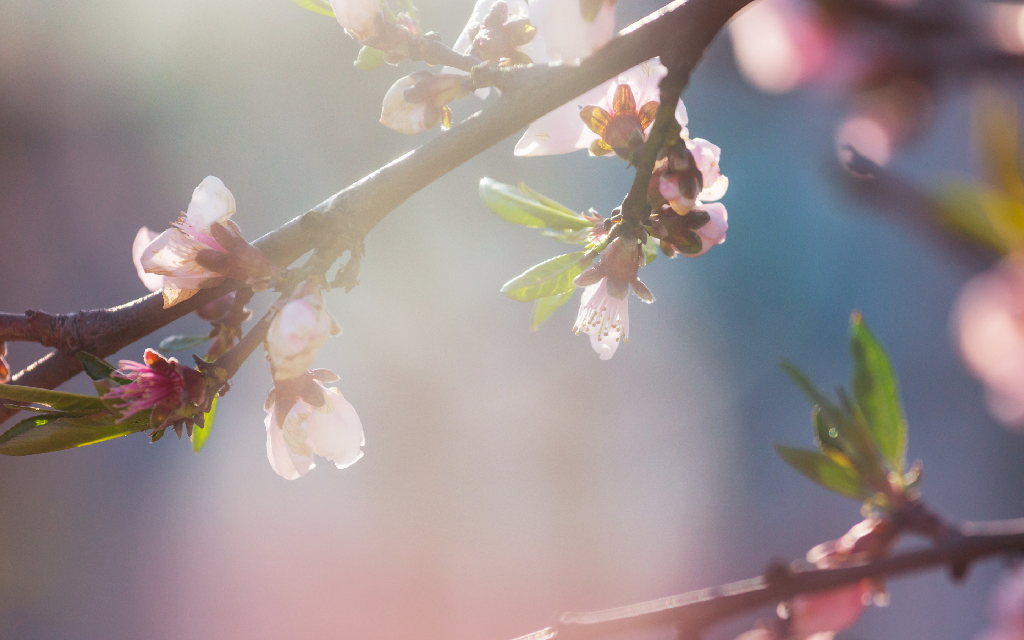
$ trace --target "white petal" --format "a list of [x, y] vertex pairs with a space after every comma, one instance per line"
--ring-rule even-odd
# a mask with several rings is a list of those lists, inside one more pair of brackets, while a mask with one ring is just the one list
[[308, 440], [314, 453], [334, 462], [337, 468], [342, 469], [353, 464], [362, 457], [363, 453], [360, 448], [366, 442], [361, 422], [354, 408], [335, 388], [325, 389], [326, 411], [319, 411], [311, 415]]
[[146, 288], [154, 292], [162, 289], [164, 281], [164, 277], [157, 274], [146, 273], [141, 263], [141, 258], [144, 251], [148, 245], [159, 235], [144, 226], [139, 230], [133, 242], [132, 251], [132, 259], [137, 271], [138, 276]]
[[208, 233], [211, 225], [215, 222], [223, 224], [235, 213], [235, 200], [233, 195], [219, 178], [212, 176], [207, 176], [194, 191], [191, 201], [186, 212], [186, 220], [202, 232]]
[[380, 122], [391, 129], [408, 135], [412, 135], [426, 130], [426, 103], [411, 103], [406, 100], [405, 92], [416, 84], [416, 79], [410, 76], [406, 76], [397, 80], [387, 92], [383, 101]]
[[695, 254], [683, 254], [694, 259], [703, 255], [712, 247], [725, 242], [727, 229], [728, 229], [726, 208], [720, 203], [702, 203], [698, 201], [694, 207], [706, 211], [710, 214], [710, 221], [696, 231], [702, 242], [701, 251]]
[[145, 248], [140, 258], [140, 263], [145, 272], [177, 278], [202, 280], [219, 276], [219, 274], [207, 270], [196, 263], [195, 258], [198, 251], [207, 248], [175, 227], [164, 231]]
[[537, 29], [537, 37], [542, 37], [546, 47], [547, 59], [534, 61], [563, 61], [571, 63], [579, 59], [588, 57], [598, 48], [604, 45], [614, 35], [614, 5], [604, 4], [594, 21], [589, 23], [584, 20], [581, 14], [578, 0], [529, 0], [529, 14], [531, 22]]
[[162, 294], [163, 294], [164, 308], [166, 309], [171, 307], [190, 298], [199, 292], [201, 288], [178, 288], [174, 286], [170, 279], [167, 279], [164, 284]]
[[287, 448], [281, 428], [277, 425], [274, 415], [274, 407], [272, 404], [267, 413], [265, 424], [267, 431], [267, 456], [273, 470], [286, 480], [296, 480], [306, 472], [300, 473], [297, 469]]
[[610, 296], [607, 291], [607, 279], [603, 279], [597, 283], [586, 287], [581, 298], [581, 304], [576, 323], [573, 328], [577, 333], [581, 331], [589, 336], [592, 347], [602, 360], [610, 359], [616, 351], [620, 343], [628, 340], [628, 300], [623, 300]]
[[682, 128], [681, 137], [687, 137], [688, 131], [687, 132], [688, 120], [688, 113], [682, 99], [680, 99], [677, 105], [675, 112], [676, 119]]

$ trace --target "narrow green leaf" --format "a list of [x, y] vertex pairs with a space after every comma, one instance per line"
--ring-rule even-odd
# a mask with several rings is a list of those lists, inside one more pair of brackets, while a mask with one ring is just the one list
[[202, 428], [194, 427], [191, 439], [192, 448], [195, 453], [199, 453], [204, 446], [210, 434], [216, 413], [219, 397], [214, 397], [210, 411], [205, 414], [204, 419], [204, 425]]
[[112, 364], [92, 354], [82, 351], [78, 351], [75, 355], [82, 364], [85, 372], [92, 380], [99, 381], [111, 378], [116, 369]]
[[481, 179], [479, 186], [480, 197], [486, 206], [507, 221], [533, 228], [541, 228], [545, 227], [561, 230], [579, 230], [592, 228], [593, 223], [553, 201], [546, 199], [543, 203], [529, 192], [485, 177]]
[[943, 225], [975, 242], [985, 245], [999, 254], [1005, 254], [1024, 243], [1024, 234], [1019, 221], [1024, 220], [1024, 204], [1013, 199], [1002, 191], [962, 181], [951, 181], [944, 184], [937, 197], [937, 216]]
[[584, 259], [585, 251], [559, 255], [533, 267], [504, 285], [500, 291], [512, 299], [527, 302], [550, 296], [559, 295], [574, 290], [573, 279], [592, 263], [592, 258]]
[[854, 369], [852, 386], [856, 402], [863, 414], [868, 427], [879, 450], [896, 472], [902, 474], [905, 466], [908, 428], [899, 396], [898, 382], [885, 350], [870, 331], [858, 312], [851, 317], [851, 350], [854, 361]]
[[649, 235], [642, 248], [645, 256], [645, 265], [650, 264], [657, 256], [659, 252], [659, 240]]
[[586, 245], [591, 241], [590, 234], [591, 230], [589, 229], [571, 230], [558, 230], [546, 229], [542, 231], [542, 235], [554, 239], [560, 243], [572, 245]]
[[103, 412], [97, 416], [103, 418], [99, 425], [88, 424], [88, 418], [70, 418], [57, 414], [48, 414], [38, 415], [19, 422], [0, 436], [0, 454], [18, 456], [52, 452], [96, 443], [145, 430], [149, 427], [149, 412], [135, 416], [130, 420], [120, 424], [113, 424], [114, 416], [108, 412]]
[[353, 64], [355, 67], [363, 71], [373, 71], [383, 66], [386, 62], [383, 51], [372, 47], [363, 46], [360, 50]]
[[531, 318], [530, 331], [536, 331], [541, 325], [555, 310], [561, 306], [571, 298], [575, 291], [575, 286], [574, 288], [561, 294], [541, 298], [535, 301]]
[[793, 448], [782, 445], [776, 443], [775, 448], [778, 453], [788, 464], [808, 478], [829, 490], [844, 496], [857, 500], [863, 500], [870, 496], [871, 492], [866, 490], [855, 468], [841, 463], [834, 458], [815, 451]]
[[160, 342], [158, 348], [162, 351], [182, 351], [192, 349], [208, 341], [210, 336], [191, 336], [173, 335], [165, 338]]
[[312, 12], [331, 17], [336, 17], [330, 4], [327, 0], [292, 0], [296, 5]]
[[579, 214], [566, 206], [534, 190], [523, 182], [519, 182], [518, 189], [523, 193], [533, 198], [543, 205], [562, 212], [574, 217], [579, 217]]
[[5, 384], [0, 384], [0, 399], [12, 401], [45, 405], [59, 410], [68, 411], [97, 412], [104, 411], [106, 408], [102, 400], [96, 397], [24, 386]]

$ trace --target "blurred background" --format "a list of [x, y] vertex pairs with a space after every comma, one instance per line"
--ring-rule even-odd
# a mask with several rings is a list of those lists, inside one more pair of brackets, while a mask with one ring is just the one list
[[[201, 455], [173, 437], [151, 445], [142, 434], [50, 455], [0, 459], [0, 638], [92, 640], [319, 637], [507, 640], [546, 626], [557, 612], [610, 607], [757, 575], [772, 558], [799, 558], [813, 545], [840, 535], [859, 519], [858, 505], [813, 486], [775, 456], [773, 442], [810, 446], [809, 406], [777, 366], [783, 356], [794, 361], [825, 389], [848, 381], [850, 369], [846, 341], [849, 313], [859, 308], [893, 357], [910, 425], [910, 458], [924, 460], [924, 494], [933, 508], [953, 520], [1024, 516], [1024, 437], [1000, 426], [986, 412], [982, 387], [967, 373], [950, 338], [949, 313], [959, 289], [976, 271], [915, 234], [851, 200], [836, 178], [834, 133], [851, 111], [834, 76], [779, 95], [768, 95], [743, 79], [725, 31], [709, 50], [685, 94], [691, 134], [721, 145], [731, 226], [727, 242], [698, 260], [658, 258], [642, 275], [658, 300], [648, 307], [633, 299], [630, 342], [602, 363], [583, 337], [572, 336], [575, 301], [560, 310], [536, 334], [528, 331], [530, 308], [497, 292], [505, 281], [563, 248], [531, 230], [511, 226], [488, 211], [476, 197], [479, 177], [526, 184], [578, 210], [593, 207], [607, 216], [629, 187], [633, 173], [621, 161], [586, 157], [513, 158], [511, 138], [429, 187], [386, 218], [367, 238], [359, 288], [329, 293], [328, 305], [345, 332], [321, 350], [318, 364], [341, 374], [337, 385], [363, 418], [366, 457], [344, 472], [324, 463], [300, 481], [284, 482], [266, 460], [263, 400], [272, 386], [268, 368], [256, 357], [239, 372]], [[187, 206], [192, 189], [209, 173], [221, 178], [237, 197], [237, 221], [250, 239], [264, 234], [437, 132], [411, 139], [377, 124], [381, 96], [408, 67], [361, 73], [351, 63], [359, 47], [331, 19], [301, 10], [286, 0], [6, 1], [0, 3], [0, 308], [60, 312], [115, 305], [147, 293], [131, 266], [130, 247], [139, 226], [162, 229]], [[970, 638], [987, 625], [986, 602], [1000, 568], [995, 561], [976, 566], [965, 585], [955, 586], [940, 572], [894, 581], [890, 608], [870, 609], [844, 638]], [[931, 87], [928, 127], [892, 156], [892, 165], [924, 184], [974, 172], [969, 123], [972, 82], [952, 80]], [[453, 42], [473, 1], [420, 0], [423, 24]], [[191, 316], [113, 357], [134, 358], [165, 335], [205, 333], [204, 322]], [[620, 0], [620, 27], [657, 8], [661, 2]], [[43, 353], [38, 346], [11, 343], [9, 360], [16, 371]], [[755, 614], [715, 629], [710, 638], [729, 638], [750, 626]], [[453, 105], [459, 118], [478, 107], [469, 100]], [[88, 380], [74, 379], [64, 388], [89, 392]]]

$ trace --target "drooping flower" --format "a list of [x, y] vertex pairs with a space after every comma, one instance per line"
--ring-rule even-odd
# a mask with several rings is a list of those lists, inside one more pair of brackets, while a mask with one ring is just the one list
[[[313, 456], [321, 456], [333, 462], [338, 469], [346, 468], [361, 458], [365, 439], [361, 422], [353, 406], [334, 388], [327, 388], [319, 381], [337, 379], [331, 372], [310, 372], [305, 376], [276, 386], [266, 402], [267, 453], [269, 462], [276, 473], [288, 480], [299, 479], [315, 466]], [[295, 394], [285, 413], [278, 405], [290, 391]]]
[[381, 0], [330, 0], [331, 7], [339, 24], [357, 41], [365, 41], [371, 39], [377, 33], [376, 24], [378, 16], [382, 16], [383, 6]]
[[728, 187], [728, 178], [720, 173], [720, 148], [704, 139], [681, 138], [678, 142], [668, 147], [663, 158], [658, 161], [653, 172], [648, 194], [650, 204], [654, 210], [668, 203], [679, 215], [685, 215], [695, 206], [698, 200], [705, 203], [721, 199]]
[[[667, 75], [667, 69], [655, 58], [627, 71], [547, 114], [530, 125], [515, 147], [515, 154], [522, 156], [553, 155], [589, 148], [594, 155], [606, 155], [614, 152], [622, 156], [629, 155], [636, 146], [644, 142], [660, 100], [659, 82]], [[676, 111], [676, 118], [684, 128], [687, 121], [685, 107], [680, 99]]]
[[602, 360], [611, 359], [620, 343], [628, 341], [628, 295], [631, 289], [645, 302], [653, 302], [654, 298], [650, 291], [638, 278], [638, 271], [645, 259], [641, 246], [636, 240], [630, 241], [620, 237], [613, 240], [602, 254], [599, 262], [581, 273], [573, 282], [578, 286], [585, 287], [581, 300], [580, 309], [572, 331], [589, 335], [592, 347]]
[[174, 358], [165, 358], [154, 349], [146, 349], [143, 363], [127, 360], [120, 360], [117, 375], [130, 380], [125, 384], [114, 387], [104, 395], [104, 399], [121, 401], [121, 405], [115, 405], [122, 411], [121, 422], [142, 411], [152, 409], [150, 425], [154, 432], [172, 426], [180, 438], [183, 426], [187, 429], [188, 435], [192, 434], [193, 424], [197, 423], [202, 427], [207, 394], [205, 379], [201, 373], [180, 363]]
[[410, 135], [431, 129], [440, 123], [444, 129], [450, 128], [452, 121], [452, 112], [447, 105], [454, 99], [468, 95], [464, 75], [443, 73], [435, 75], [425, 71], [419, 71], [396, 81], [388, 91], [383, 101], [380, 122], [392, 129]]
[[1024, 268], [1017, 257], [1011, 257], [991, 270], [976, 277], [963, 288], [954, 311], [954, 324], [962, 356], [969, 369], [986, 386], [988, 410], [1000, 421], [1009, 426], [1024, 426]]
[[315, 359], [318, 351], [329, 335], [338, 335], [341, 330], [327, 311], [323, 297], [318, 287], [308, 282], [301, 285], [296, 297], [285, 304], [272, 320], [266, 339], [266, 348], [275, 380], [283, 380], [304, 375]]

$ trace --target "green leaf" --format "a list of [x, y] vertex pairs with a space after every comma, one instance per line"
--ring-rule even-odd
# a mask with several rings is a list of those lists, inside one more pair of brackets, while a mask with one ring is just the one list
[[192, 448], [195, 453], [199, 453], [205, 444], [210, 434], [215, 416], [219, 397], [214, 396], [210, 411], [205, 414], [204, 419], [204, 425], [201, 429], [197, 426], [193, 428], [191, 439]]
[[642, 248], [645, 256], [645, 265], [650, 264], [657, 256], [659, 252], [659, 240], [652, 236], [648, 235], [647, 239]]
[[336, 17], [330, 4], [327, 0], [292, 0], [296, 5], [312, 12], [331, 17]]
[[357, 58], [353, 63], [355, 67], [363, 71], [374, 71], [387, 63], [382, 50], [367, 46], [363, 46], [358, 53]]
[[538, 201], [542, 205], [562, 212], [574, 217], [579, 217], [579, 214], [566, 206], [534, 190], [525, 184], [525, 182], [519, 182], [518, 189], [522, 192]]
[[118, 376], [112, 376], [117, 369], [112, 364], [94, 355], [83, 351], [78, 351], [76, 356], [82, 364], [85, 372], [93, 381], [100, 381], [113, 378], [117, 383], [123, 383], [127, 381], [125, 378]]
[[0, 399], [12, 401], [45, 405], [57, 410], [77, 412], [100, 412], [106, 410], [106, 407], [100, 398], [78, 394], [50, 390], [38, 388], [6, 384], [0, 384]]
[[586, 252], [580, 251], [554, 257], [533, 267], [504, 285], [500, 291], [512, 299], [526, 302], [574, 291], [573, 279], [592, 263], [592, 258], [584, 258]]
[[870, 331], [858, 312], [851, 317], [851, 351], [854, 359], [853, 390], [856, 402], [863, 414], [879, 450], [897, 473], [902, 474], [906, 463], [905, 459], [908, 435], [908, 428], [899, 396], [898, 382], [885, 350]]
[[1005, 254], [1024, 243], [1024, 205], [1004, 192], [987, 187], [960, 181], [952, 181], [944, 184], [938, 195], [937, 215], [941, 223], [952, 230], [1001, 254]]
[[20, 422], [0, 436], [0, 454], [17, 456], [52, 452], [96, 443], [145, 430], [149, 427], [149, 412], [138, 414], [122, 424], [114, 424], [115, 415], [105, 411], [95, 416], [97, 424], [90, 424], [90, 418], [70, 418], [60, 414], [45, 414], [32, 417]]
[[857, 500], [864, 500], [872, 494], [864, 486], [856, 469], [851, 466], [843, 464], [834, 458], [816, 451], [792, 448], [776, 443], [775, 448], [778, 453], [788, 464], [808, 478], [829, 490], [844, 496]]
[[542, 231], [542, 235], [554, 239], [560, 243], [572, 245], [586, 245], [591, 242], [590, 234], [592, 229], [588, 229], [572, 230], [558, 230], [546, 229]]
[[165, 338], [160, 342], [158, 348], [162, 351], [182, 351], [192, 349], [208, 341], [210, 336], [191, 336], [173, 335]]
[[561, 294], [541, 298], [535, 301], [531, 318], [530, 331], [536, 331], [541, 325], [555, 310], [561, 306], [571, 298], [575, 291], [575, 287], [572, 289]]
[[579, 230], [592, 228], [593, 223], [553, 201], [538, 195], [531, 195], [536, 192], [528, 191], [487, 178], [482, 178], [479, 185], [480, 196], [485, 205], [505, 220], [512, 223], [534, 228], [546, 227], [559, 230]]
[[[855, 415], [834, 403], [817, 389], [802, 372], [790, 363], [784, 361], [781, 366], [812, 403], [819, 407], [819, 414], [816, 419], [822, 421], [822, 428], [827, 427], [826, 433], [830, 433], [833, 428], [837, 435], [827, 441], [847, 456], [865, 479], [880, 491], [885, 491], [888, 486], [887, 474], [872, 436], [861, 415]], [[818, 422], [815, 422], [816, 432], [820, 433]]]

